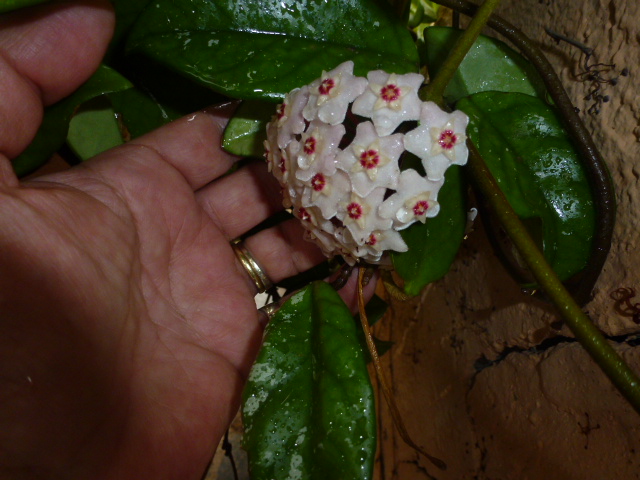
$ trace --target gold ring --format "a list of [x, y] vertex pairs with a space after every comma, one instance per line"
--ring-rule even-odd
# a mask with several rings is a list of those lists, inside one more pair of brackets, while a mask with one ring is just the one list
[[247, 273], [255, 285], [259, 293], [263, 293], [273, 287], [273, 283], [269, 279], [263, 270], [251, 254], [240, 240], [230, 242], [236, 256]]

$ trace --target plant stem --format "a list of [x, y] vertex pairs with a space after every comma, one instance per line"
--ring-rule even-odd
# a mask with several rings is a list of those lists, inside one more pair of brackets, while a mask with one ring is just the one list
[[541, 287], [557, 308], [560, 314], [578, 340], [632, 406], [640, 413], [640, 380], [608, 342], [571, 296], [549, 265], [515, 212], [500, 189], [481, 156], [473, 144], [469, 141], [470, 156], [468, 166], [473, 183], [483, 196], [515, 245], [523, 259]]
[[[564, 126], [580, 156], [583, 165], [588, 176], [592, 191], [596, 193], [594, 200], [598, 212], [596, 229], [593, 241], [594, 246], [589, 262], [585, 269], [567, 282], [574, 297], [580, 305], [586, 303], [605, 262], [610, 248], [615, 220], [615, 197], [613, 184], [609, 174], [607, 166], [599, 152], [592, 137], [577, 113], [561, 82], [550, 63], [537, 45], [513, 25], [496, 15], [492, 15], [488, 21], [488, 26], [508, 39], [532, 64], [540, 75], [555, 106], [561, 115]], [[478, 10], [477, 6], [465, 0], [436, 0], [437, 3], [472, 17]]]
[[426, 101], [433, 101], [440, 104], [446, 88], [455, 74], [460, 64], [476, 40], [487, 23], [492, 13], [501, 1], [499, 0], [486, 0], [478, 9], [464, 33], [455, 44], [450, 53], [435, 77], [430, 84], [425, 87], [421, 94], [422, 99]]
[[[578, 340], [635, 410], [640, 414], [640, 379], [616, 352], [566, 289], [546, 260], [502, 192], [481, 156], [472, 142], [468, 141], [470, 154], [468, 167], [472, 181], [484, 197], [516, 247], [529, 269]], [[610, 214], [612, 199], [610, 181], [593, 141], [573, 110], [571, 103], [547, 61], [516, 29], [509, 25], [503, 29], [519, 42], [518, 47], [529, 53], [528, 57], [542, 73], [546, 84], [556, 103], [563, 112], [566, 123], [579, 151], [595, 162], [588, 166], [593, 184], [606, 190], [605, 200], [599, 207], [599, 212], [606, 217], [604, 233], [598, 231], [595, 235], [607, 235], [610, 242], [613, 218]], [[475, 41], [481, 30], [487, 23], [499, 0], [487, 0], [477, 10], [468, 3], [461, 0], [453, 0], [465, 5], [464, 9], [476, 11], [471, 23], [457, 43], [431, 84], [421, 93], [424, 99], [433, 101], [442, 106], [444, 91], [464, 57]], [[597, 259], [604, 262], [609, 246], [601, 247], [605, 254]], [[446, 5], [450, 0], [440, 2]]]
[[358, 277], [357, 294], [360, 319], [367, 345], [381, 390], [388, 406], [393, 420], [403, 441], [412, 448], [424, 456], [438, 468], [442, 470], [446, 470], [447, 466], [445, 462], [431, 455], [413, 441], [406, 428], [400, 412], [394, 399], [392, 392], [381, 365], [366, 313], [363, 290], [364, 286], [364, 282], [365, 268], [359, 268], [358, 273]]

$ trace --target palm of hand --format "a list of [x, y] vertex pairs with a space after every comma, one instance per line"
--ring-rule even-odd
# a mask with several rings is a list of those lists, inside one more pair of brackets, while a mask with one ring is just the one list
[[[95, 472], [82, 472], [83, 464], [72, 464], [88, 450], [100, 445], [103, 459], [92, 459], [92, 470], [101, 463], [112, 472], [152, 474], [143, 460], [163, 468], [162, 475], [186, 478], [204, 468], [216, 441], [237, 408], [238, 391], [252, 359], [261, 331], [250, 285], [238, 267], [227, 238], [199, 204], [190, 185], [172, 166], [162, 161], [153, 150], [130, 146], [118, 155], [129, 153], [131, 162], [123, 166], [110, 156], [74, 174], [65, 173], [45, 179], [58, 184], [34, 184], [37, 188], [19, 190], [11, 199], [18, 206], [16, 224], [24, 232], [11, 254], [13, 269], [7, 277], [13, 285], [3, 291], [24, 293], [19, 311], [11, 312], [18, 318], [41, 318], [21, 328], [25, 358], [21, 378], [15, 378], [15, 408], [34, 407], [30, 432], [41, 436], [44, 424], [51, 434], [47, 455], [38, 454], [46, 470], [46, 458], [68, 457], [68, 467], [93, 478]], [[39, 412], [31, 403], [45, 397], [53, 400]], [[16, 449], [16, 453], [34, 455], [33, 451]]]
[[[0, 118], [10, 118], [0, 136], [0, 478], [200, 478], [222, 434], [238, 408], [240, 390], [260, 342], [262, 327], [253, 299], [255, 290], [228, 243], [281, 208], [279, 188], [262, 163], [250, 165], [221, 178], [235, 160], [219, 150], [221, 132], [230, 108], [213, 109], [176, 122], [76, 168], [19, 186], [8, 160], [25, 148], [37, 127], [41, 103], [52, 103], [68, 94], [92, 73], [107, 44], [114, 20], [108, 2], [101, 0], [45, 4], [34, 21], [27, 12], [0, 24], [0, 86], [13, 93], [0, 101]], [[302, 229], [295, 219], [250, 237], [245, 243], [274, 282], [310, 268], [324, 258], [317, 248], [302, 240]], [[341, 294], [354, 306], [354, 277]]]

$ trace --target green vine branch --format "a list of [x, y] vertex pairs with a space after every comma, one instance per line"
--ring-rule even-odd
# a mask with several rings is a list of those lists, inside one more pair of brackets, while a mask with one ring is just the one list
[[475, 146], [469, 141], [470, 153], [468, 166], [473, 183], [481, 193], [513, 242], [527, 266], [578, 340], [622, 394], [631, 404], [638, 413], [640, 413], [640, 379], [616, 352], [589, 318], [581, 309], [555, 274], [505, 197]]
[[[478, 7], [463, 0], [437, 0], [440, 4], [466, 14], [476, 14], [468, 28], [454, 47], [449, 57], [428, 88], [423, 93], [423, 98], [443, 104], [442, 96], [455, 71], [485, 25], [489, 25], [508, 38], [536, 67], [542, 76], [548, 90], [563, 118], [565, 125], [580, 155], [584, 158], [592, 188], [597, 189], [599, 199], [596, 203], [601, 222], [596, 233], [594, 256], [597, 270], [590, 268], [587, 279], [581, 278], [582, 287], [594, 284], [608, 253], [614, 221], [613, 190], [607, 169], [591, 137], [577, 115], [557, 76], [544, 56], [521, 32], [503, 20], [491, 15], [500, 0], [486, 0], [482, 6]], [[468, 168], [473, 184], [486, 200], [492, 212], [500, 222], [531, 272], [578, 340], [635, 410], [640, 414], [640, 379], [617, 353], [590, 319], [583, 311], [553, 271], [504, 195], [473, 143], [468, 141], [470, 154]]]
[[424, 101], [432, 101], [442, 105], [442, 99], [446, 88], [452, 79], [461, 63], [468, 52], [471, 48], [483, 29], [487, 24], [492, 13], [496, 9], [501, 0], [486, 0], [477, 10], [470, 23], [454, 46], [437, 74], [425, 88], [421, 92], [421, 96]]

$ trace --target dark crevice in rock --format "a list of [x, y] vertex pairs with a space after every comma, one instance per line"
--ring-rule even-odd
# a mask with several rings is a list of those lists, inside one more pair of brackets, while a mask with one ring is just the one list
[[494, 360], [488, 359], [483, 355], [474, 362], [474, 366], [476, 374], [486, 368], [490, 367], [499, 363], [512, 353], [518, 353], [539, 354], [562, 343], [573, 343], [577, 341], [575, 338], [559, 335], [554, 337], [545, 339], [537, 345], [527, 348], [519, 346], [510, 346], [501, 351]]
[[[538, 344], [532, 347], [511, 346], [507, 347], [498, 354], [496, 358], [492, 360], [483, 355], [474, 362], [475, 375], [484, 369], [495, 365], [501, 362], [509, 355], [513, 353], [536, 354], [542, 353], [560, 344], [567, 343], [574, 343], [578, 341], [574, 338], [560, 335], [551, 338], [547, 338]], [[631, 333], [617, 336], [606, 336], [607, 339], [618, 344], [626, 344], [632, 347], [640, 346], [640, 333]]]

